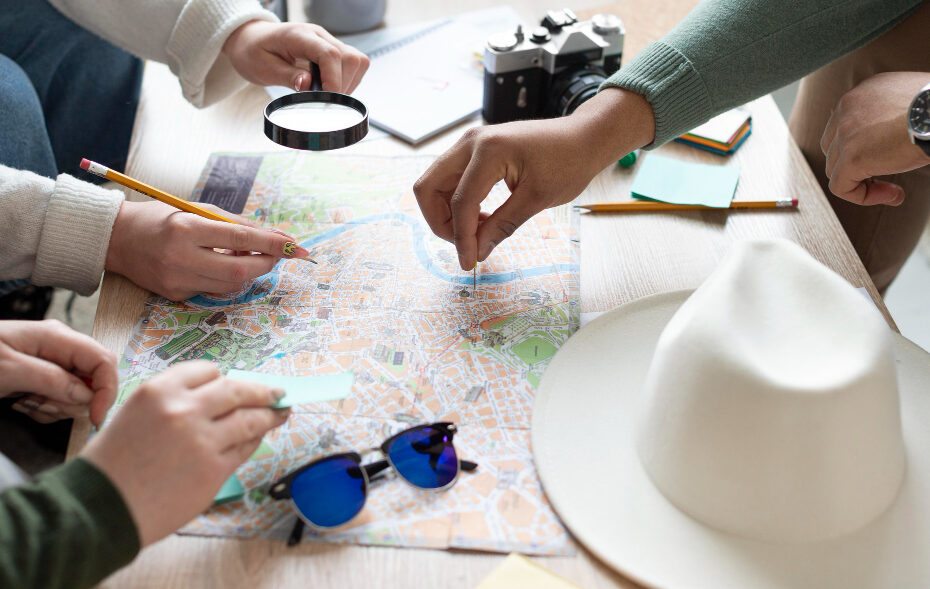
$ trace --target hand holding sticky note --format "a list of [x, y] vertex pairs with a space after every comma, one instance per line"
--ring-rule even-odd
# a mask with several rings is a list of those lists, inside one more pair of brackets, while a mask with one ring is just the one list
[[633, 184], [631, 191], [634, 197], [677, 204], [696, 205], [718, 208], [728, 208], [734, 196], [739, 177], [739, 168], [734, 166], [719, 166], [686, 162], [653, 154], [646, 157], [642, 163]]
[[233, 379], [264, 384], [273, 388], [279, 388], [285, 391], [285, 396], [273, 407], [281, 408], [310, 403], [342, 399], [347, 398], [351, 392], [351, 387], [354, 380], [354, 374], [350, 372], [312, 376], [290, 376], [260, 373], [258, 372], [232, 369], [227, 372], [226, 377]]

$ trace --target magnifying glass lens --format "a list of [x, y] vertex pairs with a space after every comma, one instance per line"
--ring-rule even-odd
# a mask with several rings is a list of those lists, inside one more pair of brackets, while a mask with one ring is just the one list
[[320, 133], [338, 131], [352, 127], [363, 121], [364, 114], [349, 106], [333, 103], [309, 102], [290, 104], [270, 112], [268, 117], [270, 121], [279, 127], [299, 132]]

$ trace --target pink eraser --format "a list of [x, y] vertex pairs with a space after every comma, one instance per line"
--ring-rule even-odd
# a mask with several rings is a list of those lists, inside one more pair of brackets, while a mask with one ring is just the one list
[[80, 167], [84, 170], [88, 170], [90, 166], [91, 162], [87, 159], [83, 157], [80, 163]]
[[797, 207], [798, 205], [798, 198], [796, 197], [794, 198], [792, 198], [792, 207]]

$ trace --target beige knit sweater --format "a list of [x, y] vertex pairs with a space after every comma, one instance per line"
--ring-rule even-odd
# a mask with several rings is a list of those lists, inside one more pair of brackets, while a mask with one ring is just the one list
[[[0, 224], [3, 228], [0, 244], [0, 282], [24, 279], [33, 284], [65, 287], [86, 295], [95, 291], [101, 279], [112, 227], [123, 199], [123, 192], [105, 189], [63, 174], [54, 181], [29, 172], [5, 167], [0, 162]], [[261, 8], [257, 0], [50, 0], [53, 5], [70, 19], [114, 44], [140, 57], [166, 63], [178, 77], [185, 98], [197, 107], [207, 106], [236, 91], [246, 84], [221, 52], [225, 39], [239, 26], [251, 20], [277, 21], [273, 14]]]

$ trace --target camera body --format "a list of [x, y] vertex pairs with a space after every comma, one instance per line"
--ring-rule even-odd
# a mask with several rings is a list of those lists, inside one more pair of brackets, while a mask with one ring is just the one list
[[484, 73], [483, 116], [489, 124], [523, 119], [546, 118], [570, 114], [583, 102], [594, 95], [602, 82], [620, 67], [625, 30], [619, 17], [607, 14], [597, 14], [590, 21], [580, 22], [570, 9], [548, 11], [539, 26], [526, 35], [520, 25], [515, 32], [494, 35], [487, 42], [483, 59]]

